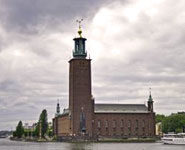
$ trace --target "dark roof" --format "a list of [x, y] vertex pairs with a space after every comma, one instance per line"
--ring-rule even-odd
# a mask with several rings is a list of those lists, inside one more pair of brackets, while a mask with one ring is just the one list
[[64, 116], [69, 115], [69, 108], [65, 109], [63, 109], [63, 113], [55, 115], [57, 116], [55, 117], [60, 117]]
[[148, 111], [147, 107], [143, 104], [95, 104], [95, 113], [148, 113]]

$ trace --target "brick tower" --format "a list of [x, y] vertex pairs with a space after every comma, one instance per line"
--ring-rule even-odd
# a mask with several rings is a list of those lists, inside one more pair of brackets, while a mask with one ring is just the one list
[[92, 128], [93, 102], [91, 99], [91, 61], [90, 59], [86, 59], [87, 53], [86, 54], [85, 43], [86, 39], [82, 37], [82, 34], [81, 27], [79, 24], [79, 30], [78, 32], [79, 36], [78, 38], [74, 38], [75, 47], [73, 53], [73, 57], [69, 62], [70, 66], [69, 71], [69, 105], [70, 125], [70, 134], [77, 136], [85, 135], [90, 136], [92, 136]]

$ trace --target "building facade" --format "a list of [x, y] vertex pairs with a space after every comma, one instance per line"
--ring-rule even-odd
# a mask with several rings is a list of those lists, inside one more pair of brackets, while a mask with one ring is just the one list
[[91, 59], [87, 59], [87, 54], [85, 46], [86, 39], [82, 37], [81, 27], [79, 27], [79, 37], [74, 39], [75, 47], [73, 53], [73, 58], [69, 62], [69, 108], [60, 113], [59, 102], [57, 105], [57, 111], [53, 121], [54, 134], [59, 138], [66, 137], [78, 137], [83, 136], [95, 138], [100, 137], [148, 137], [155, 136], [155, 114], [153, 111], [153, 100], [150, 91], [148, 102], [148, 107], [143, 104], [96, 104], [91, 91]]

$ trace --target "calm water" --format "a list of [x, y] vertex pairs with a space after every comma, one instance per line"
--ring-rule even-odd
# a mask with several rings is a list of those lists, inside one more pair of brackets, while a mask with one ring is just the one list
[[85, 143], [78, 144], [62, 143], [40, 143], [24, 142], [20, 142], [10, 141], [7, 139], [0, 139], [0, 150], [185, 150], [185, 144], [184, 146], [180, 145], [164, 145], [161, 143], [137, 143], [139, 144], [131, 143], [108, 143], [93, 143], [89, 144]]

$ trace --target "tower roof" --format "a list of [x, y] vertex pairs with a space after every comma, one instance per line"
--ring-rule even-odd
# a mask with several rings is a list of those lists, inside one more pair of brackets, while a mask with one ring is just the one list
[[143, 104], [95, 104], [95, 113], [148, 113], [147, 107]]
[[151, 88], [149, 88], [149, 97], [148, 101], [153, 101], [151, 92]]

